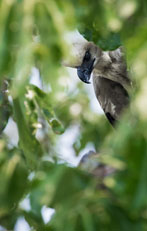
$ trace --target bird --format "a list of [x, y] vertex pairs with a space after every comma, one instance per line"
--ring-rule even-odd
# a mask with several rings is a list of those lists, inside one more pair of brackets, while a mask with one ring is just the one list
[[129, 74], [127, 70], [127, 67], [125, 59], [124, 48], [120, 47], [114, 50], [110, 51], [104, 51], [98, 46], [92, 42], [87, 41], [85, 38], [81, 37], [80, 38], [71, 43], [71, 55], [70, 59], [63, 62], [64, 66], [72, 67], [77, 69], [77, 74], [81, 81], [87, 84], [91, 83], [90, 82], [90, 78], [94, 79], [93, 80], [93, 84], [96, 97], [106, 116], [111, 125], [114, 127], [117, 122], [120, 121], [121, 116], [124, 111], [128, 106], [130, 101], [129, 90], [132, 84]]

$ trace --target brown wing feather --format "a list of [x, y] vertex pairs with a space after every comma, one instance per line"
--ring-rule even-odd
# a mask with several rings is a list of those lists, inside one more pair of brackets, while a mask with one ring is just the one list
[[112, 125], [114, 125], [116, 121], [120, 119], [120, 116], [125, 108], [128, 106], [129, 102], [129, 96], [127, 92], [122, 85], [118, 83], [108, 79], [101, 77], [97, 76], [93, 76], [93, 82], [96, 96], [101, 106], [105, 113], [105, 114]]

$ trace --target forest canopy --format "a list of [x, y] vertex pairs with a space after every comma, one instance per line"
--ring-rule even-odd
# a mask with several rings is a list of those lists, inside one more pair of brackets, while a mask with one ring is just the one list
[[[108, 231], [147, 231], [147, 81], [146, 77], [147, 71], [147, 0], [98, 0], [73, 0], [69, 1], [65, 0], [34, 1], [20, 0], [0, 0], [0, 7], [0, 230], [15, 230], [19, 219], [24, 218], [30, 230], [51, 231], [92, 231], [97, 230]], [[66, 68], [61, 65], [63, 59], [68, 57], [69, 53], [65, 37], [66, 32], [79, 30], [88, 41], [92, 41], [103, 50], [113, 50], [121, 46], [125, 48], [127, 64], [134, 86], [131, 95], [131, 106], [125, 114], [115, 130], [109, 124], [104, 116], [99, 114], [91, 109], [90, 97], [82, 82], [77, 80], [73, 81]], [[77, 157], [88, 144], [92, 144], [95, 150], [101, 154], [95, 161], [116, 168], [114, 175], [109, 175], [102, 180], [93, 177], [86, 171], [68, 164], [62, 157], [59, 139], [74, 127], [78, 128], [72, 143], [72, 149]], [[14, 145], [12, 141], [15, 135], [12, 130], [10, 139], [4, 131], [12, 120], [18, 128], [18, 142]], [[43, 207], [52, 208], [56, 211], [49, 222], [44, 222], [42, 211]], [[35, 86], [31, 81], [33, 70], [37, 71], [42, 87]], [[29, 203], [29, 210], [20, 205], [26, 198]]]

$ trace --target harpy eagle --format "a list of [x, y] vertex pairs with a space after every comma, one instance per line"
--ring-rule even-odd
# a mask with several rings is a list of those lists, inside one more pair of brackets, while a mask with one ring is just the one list
[[85, 83], [90, 84], [90, 79], [92, 76], [95, 94], [106, 116], [110, 123], [114, 126], [116, 121], [119, 121], [122, 113], [129, 103], [129, 97], [128, 90], [131, 85], [131, 82], [128, 75], [127, 68], [124, 56], [122, 47], [117, 49], [113, 51], [103, 51], [96, 45], [92, 42], [89, 42], [81, 36], [80, 38], [72, 42], [71, 51], [71, 59], [62, 63], [66, 66], [76, 68], [78, 77]]

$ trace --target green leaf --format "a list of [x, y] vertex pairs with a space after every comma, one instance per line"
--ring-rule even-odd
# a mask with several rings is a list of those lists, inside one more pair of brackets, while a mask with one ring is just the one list
[[102, 38], [96, 43], [104, 50], [114, 50], [121, 46], [122, 44], [120, 39], [120, 35], [118, 34], [110, 33], [107, 37], [102, 39]]
[[50, 124], [53, 130], [56, 134], [62, 134], [64, 131], [63, 124], [62, 126], [61, 122], [56, 119], [52, 119], [54, 120], [51, 120]]
[[36, 139], [32, 134], [31, 131], [30, 131], [25, 118], [22, 110], [20, 104], [19, 99], [15, 99], [13, 100], [14, 104], [14, 108], [15, 118], [17, 123], [19, 134], [20, 141], [20, 146], [22, 149], [28, 165], [30, 168], [34, 168], [35, 167], [38, 165], [36, 161], [37, 159], [41, 157], [42, 153], [42, 149], [39, 143]]

